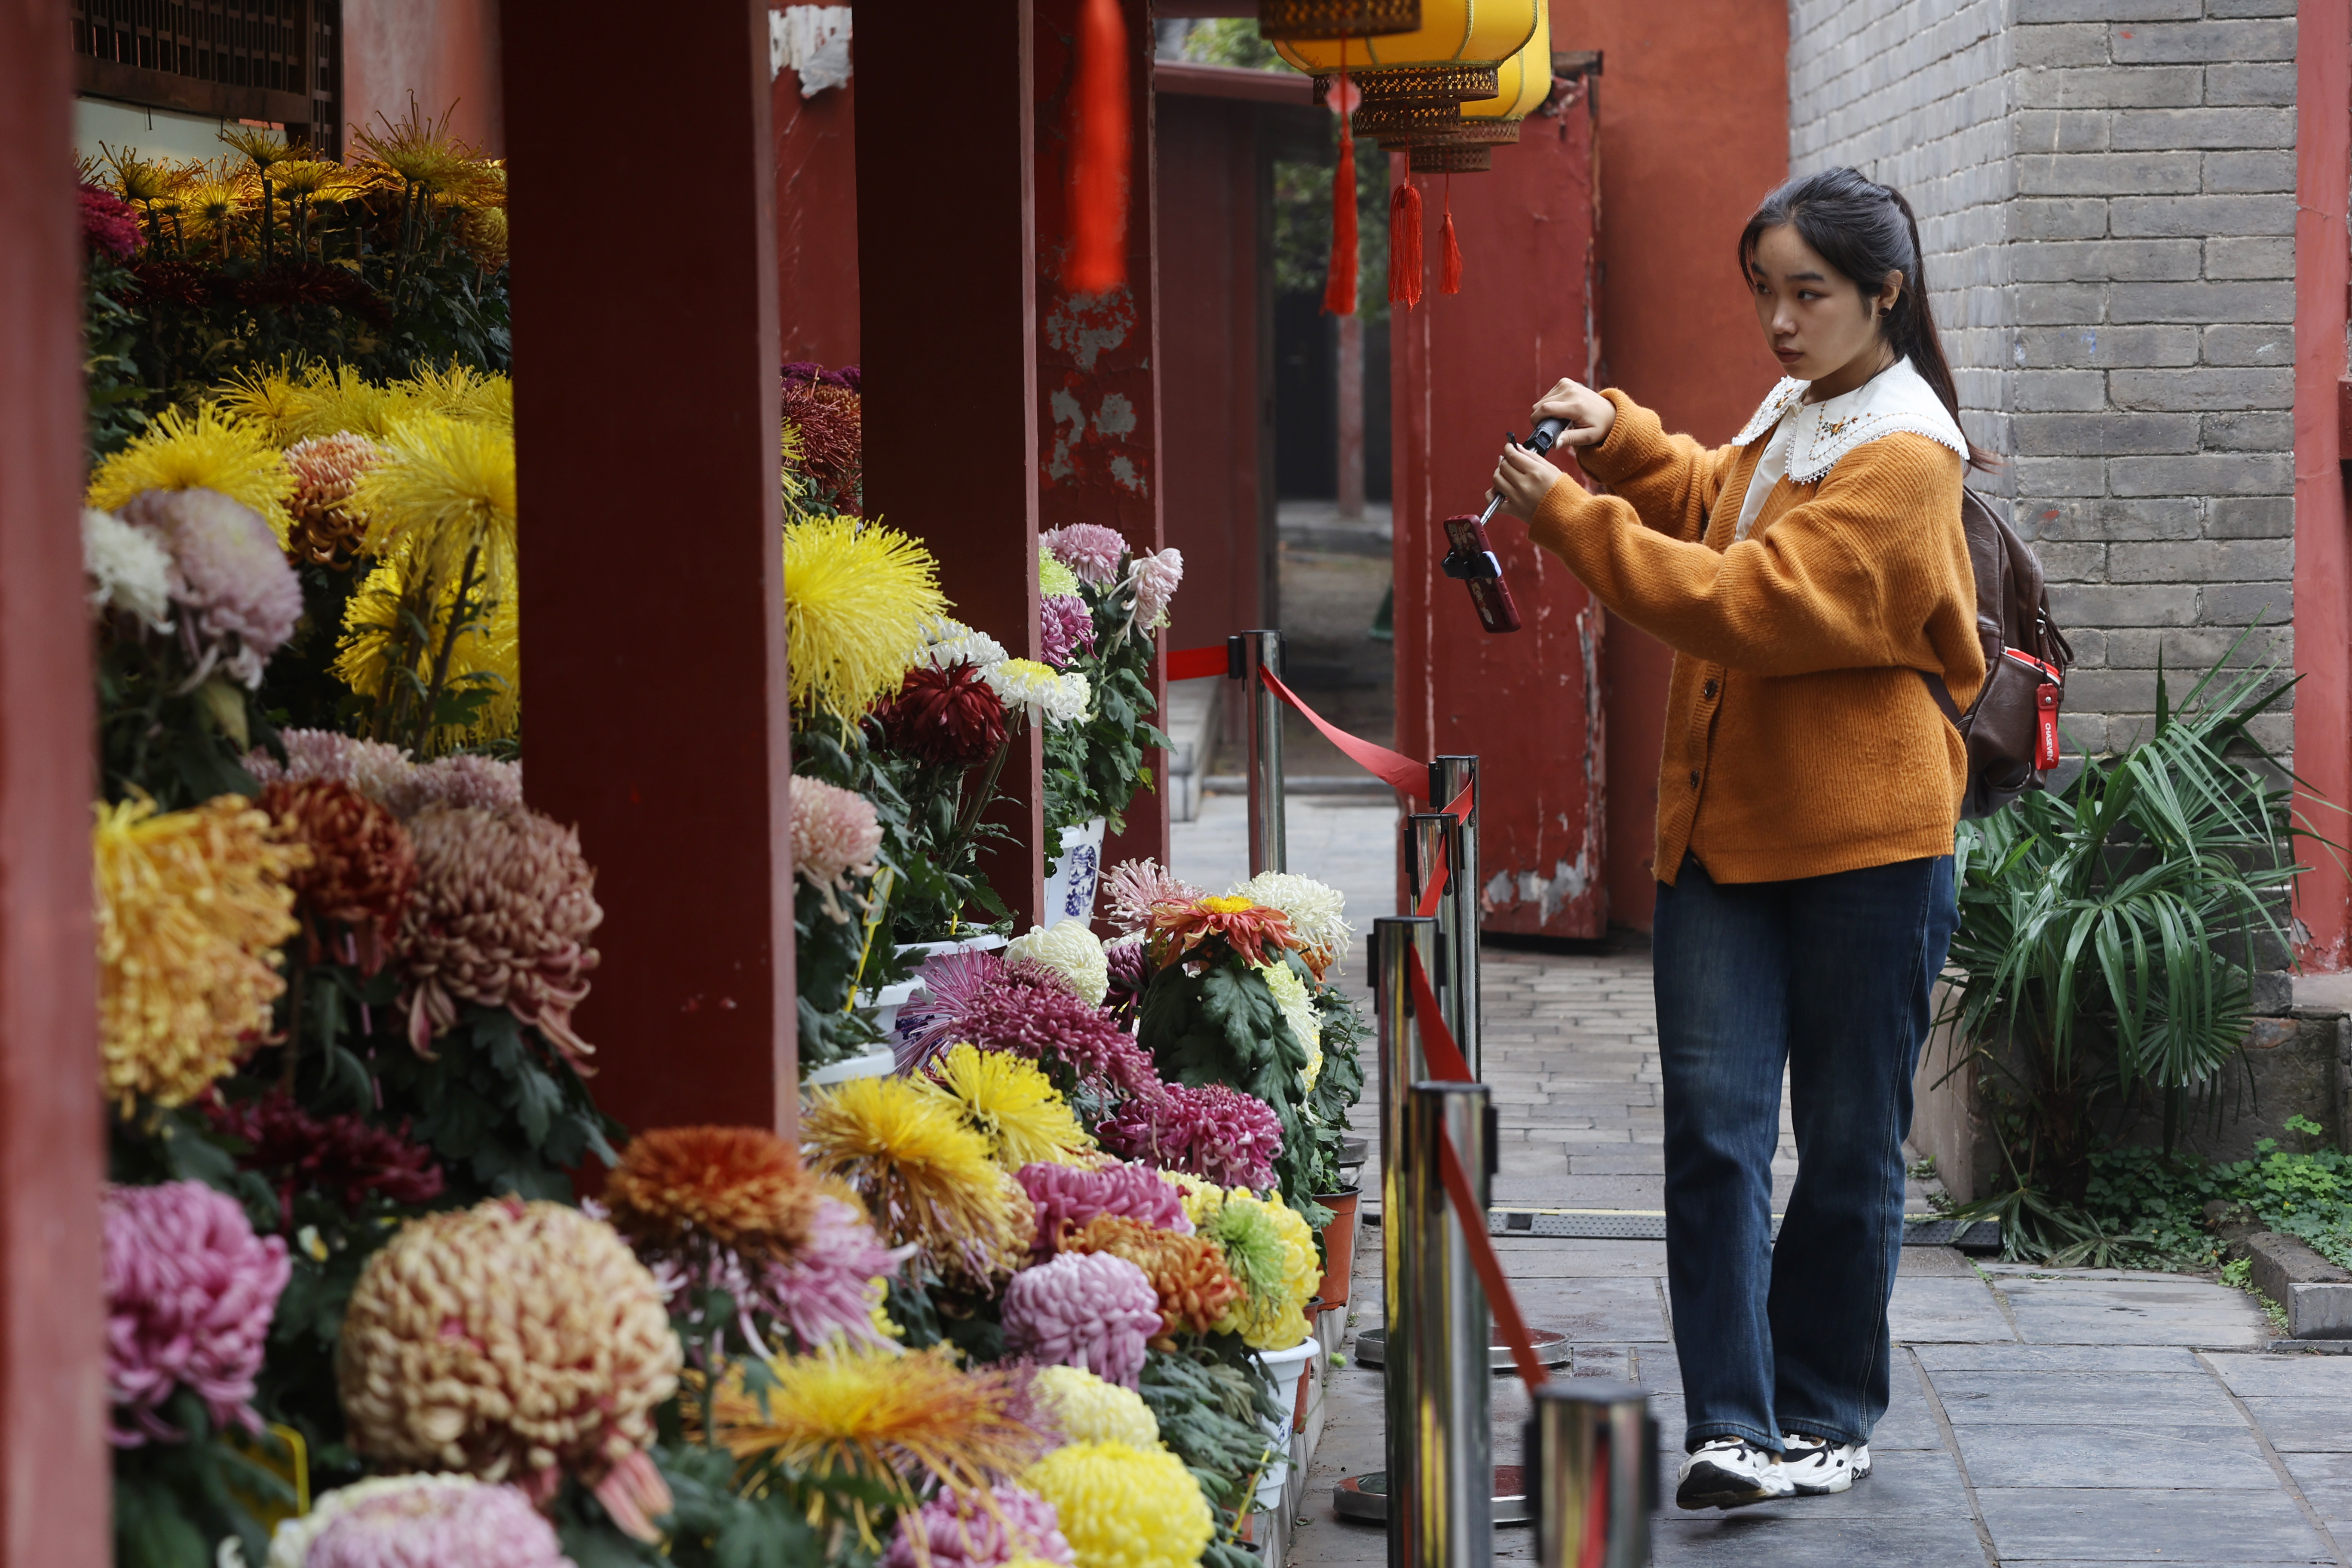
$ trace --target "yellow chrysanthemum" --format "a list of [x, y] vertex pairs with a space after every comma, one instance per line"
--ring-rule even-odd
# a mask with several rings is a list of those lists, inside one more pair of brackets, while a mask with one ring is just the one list
[[250, 1038], [269, 1026], [271, 1004], [284, 989], [276, 950], [297, 931], [287, 873], [310, 862], [306, 847], [269, 840], [270, 819], [241, 796], [229, 795], [190, 810], [159, 815], [149, 799], [99, 805], [93, 837], [100, 984], [100, 1036], [103, 1087], [127, 1113], [142, 1095], [171, 1107], [184, 1103], [232, 1068]]
[[914, 1081], [950, 1102], [965, 1124], [986, 1139], [992, 1157], [1008, 1172], [1032, 1163], [1078, 1164], [1097, 1145], [1037, 1064], [1006, 1051], [984, 1051], [970, 1044], [957, 1044], [929, 1069], [929, 1077]]
[[1041, 552], [1038, 560], [1038, 571], [1040, 592], [1043, 596], [1077, 595], [1080, 592], [1080, 581], [1071, 569], [1050, 554]]
[[1138, 1392], [1108, 1383], [1085, 1368], [1055, 1365], [1039, 1369], [1032, 1382], [1032, 1394], [1070, 1442], [1120, 1442], [1143, 1449], [1157, 1448], [1160, 1440], [1157, 1420]]
[[[332, 670], [352, 690], [383, 705], [394, 700], [399, 681], [393, 672], [397, 660], [421, 682], [429, 680], [454, 610], [457, 580], [445, 577], [428, 615], [422, 605], [406, 603], [412, 586], [405, 562], [389, 562], [375, 568], [347, 601], [343, 631]], [[487, 688], [491, 695], [477, 710], [472, 724], [436, 726], [429, 731], [424, 750], [434, 753], [515, 735], [520, 724], [520, 629], [515, 596], [511, 590], [487, 601], [478, 589], [472, 597], [473, 612], [451, 646], [446, 674], [446, 689]], [[429, 641], [417, 643], [406, 616], [415, 615], [429, 628]]]
[[100, 510], [115, 510], [144, 490], [212, 489], [261, 514], [282, 543], [289, 535], [290, 519], [284, 504], [296, 487], [262, 428], [228, 416], [208, 402], [199, 405], [193, 418], [168, 408], [123, 449], [105, 459], [90, 480], [85, 504]]
[[362, 434], [381, 442], [411, 410], [407, 399], [391, 388], [369, 381], [349, 365], [331, 367], [315, 363], [307, 367], [295, 385], [302, 408], [296, 429], [299, 438], [345, 433]]
[[391, 390], [403, 398], [412, 411], [478, 421], [511, 430], [513, 424], [513, 390], [511, 379], [503, 374], [481, 371], [454, 361], [446, 369], [419, 364], [409, 378], [391, 384]]
[[[768, 1362], [769, 1385], [753, 1393], [739, 1368], [719, 1384], [713, 1403], [717, 1440], [740, 1460], [772, 1457], [796, 1470], [882, 1490], [900, 1508], [912, 1508], [929, 1479], [958, 1496], [978, 1497], [994, 1474], [1013, 1473], [1041, 1452], [1046, 1439], [1022, 1418], [1022, 1373], [1007, 1370], [959, 1371], [954, 1348], [942, 1343], [922, 1352], [839, 1348]], [[812, 1519], [824, 1524], [835, 1489], [815, 1488]], [[854, 1518], [867, 1543], [875, 1544], [864, 1501], [853, 1501]]]
[[1284, 1349], [1297, 1344], [1307, 1331], [1304, 1310], [1322, 1278], [1313, 1234], [1301, 1216], [1276, 1196], [1263, 1199], [1244, 1186], [1222, 1190], [1208, 1183], [1179, 1175], [1175, 1177], [1185, 1188], [1184, 1207], [1197, 1232], [1217, 1241], [1224, 1250], [1228, 1269], [1246, 1292], [1215, 1326], [1218, 1331], [1237, 1331], [1253, 1349]]
[[985, 1289], [1010, 1274], [1024, 1261], [1034, 1227], [1034, 1208], [1019, 1185], [992, 1159], [988, 1140], [967, 1126], [950, 1098], [902, 1078], [856, 1079], [814, 1096], [801, 1122], [806, 1164], [818, 1174], [839, 1175], [855, 1190], [878, 1230], [891, 1245], [914, 1244], [940, 1273]]
[[939, 587], [937, 562], [921, 544], [895, 530], [856, 518], [827, 516], [796, 521], [784, 530], [783, 563], [791, 700], [795, 707], [826, 712], [845, 721], [854, 721], [877, 700], [898, 691], [907, 670], [925, 658], [925, 625], [945, 615], [950, 605]]
[[510, 590], [516, 554], [517, 498], [515, 448], [511, 429], [492, 422], [427, 413], [399, 418], [379, 440], [383, 454], [354, 488], [351, 506], [369, 518], [366, 551], [380, 557], [405, 556], [428, 567], [438, 576], [456, 581], [472, 556], [475, 573], [499, 590]]
[[1087, 1442], [1066, 1445], [1028, 1468], [1021, 1483], [1055, 1505], [1076, 1568], [1185, 1568], [1197, 1563], [1214, 1530], [1212, 1510], [1182, 1460], [1163, 1449], [1146, 1449], [1120, 1442]]
[[249, 366], [238, 371], [215, 389], [214, 403], [228, 415], [264, 432], [271, 445], [282, 449], [305, 438], [303, 426], [312, 411], [312, 401], [293, 371], [284, 363], [270, 368]]
[[1242, 1333], [1244, 1342], [1257, 1349], [1285, 1349], [1297, 1344], [1310, 1328], [1305, 1317], [1305, 1307], [1321, 1281], [1315, 1236], [1302, 1216], [1276, 1196], [1255, 1201], [1266, 1209], [1284, 1244], [1285, 1259], [1279, 1293], [1254, 1296], [1243, 1315]]

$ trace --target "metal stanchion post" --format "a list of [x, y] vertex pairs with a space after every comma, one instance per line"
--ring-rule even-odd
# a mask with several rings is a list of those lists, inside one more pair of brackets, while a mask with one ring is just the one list
[[[1402, 1143], [1405, 1102], [1412, 1085], [1428, 1075], [1413, 1017], [1409, 958], [1417, 952], [1425, 968], [1434, 963], [1436, 923], [1432, 918], [1376, 918], [1370, 946], [1378, 1054], [1376, 1070], [1384, 1326], [1397, 1350], [1386, 1356], [1386, 1476], [1415, 1474], [1413, 1428], [1399, 1398], [1412, 1378], [1412, 1342], [1406, 1338], [1417, 1304], [1403, 1271], [1404, 1242], [1412, 1211], [1407, 1192], [1408, 1158]], [[1390, 1526], [1390, 1568], [1403, 1568], [1393, 1522]], [[1387, 1499], [1375, 1494], [1374, 1507], [1384, 1506]]]
[[1447, 846], [1452, 868], [1447, 904], [1438, 914], [1444, 924], [1449, 963], [1456, 983], [1454, 994], [1444, 998], [1449, 1023], [1474, 1078], [1483, 1079], [1482, 1023], [1480, 1010], [1480, 956], [1481, 892], [1478, 835], [1479, 764], [1476, 756], [1449, 755], [1437, 757], [1431, 765], [1432, 807], [1443, 808], [1466, 787], [1473, 790], [1470, 809], [1464, 821], [1449, 829]]
[[1657, 1434], [1644, 1388], [1599, 1378], [1552, 1383], [1529, 1391], [1533, 1406], [1527, 1428], [1525, 1460], [1537, 1537], [1536, 1563], [1541, 1568], [1649, 1568], [1651, 1513], [1658, 1507]]
[[1230, 640], [1240, 647], [1239, 673], [1245, 685], [1249, 815], [1249, 868], [1252, 875], [1286, 870], [1281, 702], [1257, 677], [1261, 668], [1279, 678], [1283, 675], [1281, 635], [1278, 631], [1259, 629], [1242, 632]]
[[1488, 1303], [1472, 1262], [1462, 1218], [1453, 1208], [1441, 1176], [1441, 1141], [1450, 1141], [1475, 1194], [1482, 1224], [1487, 1187], [1487, 1091], [1484, 1085], [1423, 1081], [1412, 1086], [1405, 1103], [1402, 1144], [1403, 1212], [1385, 1224], [1396, 1227], [1408, 1315], [1389, 1324], [1390, 1344], [1406, 1352], [1402, 1365], [1388, 1369], [1389, 1457], [1389, 1557], [1393, 1568], [1456, 1568], [1492, 1562], [1494, 1513]]

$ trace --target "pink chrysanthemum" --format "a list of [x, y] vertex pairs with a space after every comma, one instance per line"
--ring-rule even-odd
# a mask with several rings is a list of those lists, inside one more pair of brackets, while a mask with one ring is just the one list
[[127, 259], [145, 243], [133, 208], [112, 192], [86, 183], [79, 188], [82, 236], [89, 250], [104, 252], [118, 260]]
[[399, 816], [411, 816], [426, 806], [436, 805], [494, 811], [520, 808], [523, 802], [521, 763], [471, 753], [457, 753], [414, 765], [385, 804]]
[[288, 553], [322, 564], [342, 565], [361, 545], [365, 532], [365, 517], [347, 505], [360, 478], [381, 458], [382, 451], [371, 438], [356, 432], [341, 432], [302, 440], [286, 451], [281, 461], [295, 481], [295, 492], [286, 504], [293, 523], [288, 541]]
[[1094, 1169], [1038, 1163], [1023, 1166], [1015, 1176], [1034, 1205], [1038, 1221], [1031, 1255], [1041, 1259], [1057, 1250], [1064, 1237], [1104, 1215], [1119, 1215], [1179, 1234], [1191, 1234], [1193, 1226], [1183, 1211], [1181, 1190], [1142, 1164], [1115, 1163]]
[[964, 1042], [1066, 1065], [1081, 1082], [1132, 1094], [1152, 1093], [1158, 1082], [1149, 1058], [1107, 1012], [1076, 995], [1063, 977], [1041, 964], [1007, 962], [994, 953], [969, 952], [942, 955], [928, 962], [920, 973], [929, 996], [901, 1011], [898, 1067], [908, 1073], [926, 1066], [950, 1045]]
[[831, 1196], [820, 1197], [808, 1239], [784, 1261], [768, 1263], [758, 1271], [757, 1282], [763, 1308], [788, 1326], [804, 1348], [813, 1349], [838, 1336], [856, 1343], [882, 1344], [887, 1340], [872, 1317], [875, 1281], [893, 1277], [918, 1248], [912, 1246], [892, 1248], [883, 1247], [861, 1210]]
[[1136, 557], [1131, 574], [1136, 586], [1135, 624], [1148, 630], [1157, 626], [1165, 615], [1182, 580], [1183, 563], [1180, 550], [1171, 547], [1154, 552], [1148, 552]]
[[1109, 1253], [1068, 1253], [1016, 1273], [1006, 1289], [1002, 1312], [1009, 1351], [1046, 1363], [1082, 1367], [1111, 1384], [1135, 1388], [1150, 1339], [1161, 1331], [1158, 1292], [1138, 1265]]
[[1057, 668], [1066, 668], [1080, 651], [1091, 650], [1095, 638], [1092, 615], [1082, 597], [1073, 595], [1048, 595], [1040, 600], [1040, 648], [1043, 660]]
[[1097, 1129], [1097, 1138], [1108, 1151], [1164, 1169], [1183, 1171], [1226, 1187], [1266, 1188], [1274, 1184], [1273, 1161], [1282, 1151], [1282, 1131], [1276, 1113], [1260, 1099], [1217, 1083], [1196, 1088], [1170, 1083], [1158, 1098], [1132, 1098]]
[[835, 893], [846, 890], [848, 877], [871, 875], [883, 836], [872, 804], [857, 793], [796, 773], [791, 780], [793, 858], [796, 873], [824, 894], [829, 911], [838, 920], [848, 918], [835, 899]]
[[404, 749], [388, 743], [361, 739], [329, 731], [289, 728], [278, 734], [288, 758], [284, 765], [258, 748], [243, 759], [243, 765], [260, 784], [321, 779], [346, 784], [379, 804], [392, 806], [391, 794], [414, 768]]
[[173, 561], [173, 599], [186, 608], [179, 626], [188, 654], [198, 664], [193, 681], [218, 668], [250, 688], [258, 686], [266, 662], [291, 634], [304, 609], [299, 579], [267, 522], [253, 510], [214, 490], [197, 489], [142, 491], [121, 508], [122, 521], [154, 531], [163, 540]]
[[[991, 1488], [984, 1501], [940, 1493], [916, 1513], [903, 1516], [880, 1568], [996, 1568], [1026, 1559], [1068, 1567], [1075, 1560], [1053, 1504], [1015, 1484], [1003, 1483]], [[927, 1551], [919, 1552], [912, 1536], [919, 1535]]]
[[103, 1195], [109, 1396], [115, 1412], [109, 1436], [117, 1447], [137, 1447], [152, 1439], [184, 1442], [187, 1436], [162, 1421], [157, 1413], [176, 1386], [186, 1386], [198, 1395], [215, 1426], [262, 1430], [251, 1404], [274, 1309], [291, 1272], [283, 1238], [257, 1238], [239, 1205], [227, 1196], [194, 1181], [152, 1186], [110, 1186]]
[[1106, 918], [1126, 933], [1142, 932], [1150, 923], [1152, 908], [1160, 903], [1189, 904], [1204, 896], [1202, 889], [1178, 878], [1152, 858], [1123, 860], [1103, 878], [1101, 890], [1108, 906]]
[[462, 1475], [401, 1477], [391, 1482], [362, 1483], [376, 1489], [339, 1510], [313, 1537], [301, 1561], [302, 1568], [572, 1568], [555, 1531], [522, 1491], [513, 1486], [488, 1484]]
[[1129, 549], [1126, 539], [1115, 530], [1098, 524], [1078, 523], [1054, 529], [1040, 536], [1040, 545], [1087, 584], [1100, 587], [1117, 580], [1120, 561]]

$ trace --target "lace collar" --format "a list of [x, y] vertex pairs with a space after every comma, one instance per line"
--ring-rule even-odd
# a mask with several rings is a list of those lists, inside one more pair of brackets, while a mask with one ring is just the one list
[[1792, 408], [1797, 412], [1786, 473], [1793, 482], [1810, 484], [1821, 480], [1841, 458], [1867, 442], [1898, 431], [1921, 435], [1968, 458], [1968, 442], [1938, 397], [1906, 357], [1853, 391], [1810, 405], [1801, 402], [1810, 383], [1791, 378], [1782, 378], [1731, 444], [1741, 447], [1769, 434]]

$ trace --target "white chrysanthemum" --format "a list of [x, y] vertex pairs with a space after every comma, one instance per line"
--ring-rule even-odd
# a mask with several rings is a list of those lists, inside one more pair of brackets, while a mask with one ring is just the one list
[[971, 664], [984, 672], [1002, 663], [1010, 656], [999, 641], [951, 617], [941, 617], [929, 623], [925, 629], [927, 658], [932, 668], [944, 669], [958, 664]]
[[95, 611], [114, 610], [132, 615], [154, 629], [166, 629], [169, 621], [172, 560], [154, 531], [126, 523], [111, 512], [87, 508], [82, 512], [82, 546], [90, 605]]
[[1094, 1005], [1101, 1005], [1107, 995], [1108, 980], [1108, 963], [1104, 946], [1084, 921], [1065, 918], [1048, 930], [1038, 927], [1007, 943], [1006, 959], [1035, 962], [1061, 975], [1082, 999]]
[[1313, 1002], [1304, 981], [1286, 963], [1257, 966], [1255, 971], [1265, 982], [1295, 1036], [1310, 1054], [1310, 1073], [1316, 1070], [1311, 1064], [1319, 1057], [1319, 1025]]
[[1044, 708], [1046, 718], [1056, 726], [1082, 721], [1087, 714], [1091, 706], [1091, 687], [1087, 676], [1071, 672], [1059, 675], [1053, 691], [1045, 698]]
[[1085, 717], [1091, 701], [1091, 686], [1085, 676], [1076, 673], [1063, 674], [1040, 662], [1023, 658], [1009, 658], [982, 671], [982, 678], [1008, 708], [1022, 706], [1058, 727]]
[[1316, 954], [1318, 973], [1346, 962], [1350, 949], [1351, 929], [1343, 919], [1344, 899], [1338, 890], [1313, 879], [1280, 872], [1265, 872], [1233, 889], [1234, 894], [1284, 913], [1306, 950]]
[[1041, 551], [1038, 560], [1038, 575], [1041, 596], [1076, 595], [1080, 594], [1080, 580], [1071, 569], [1049, 553]]

